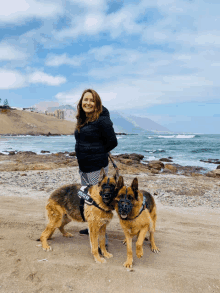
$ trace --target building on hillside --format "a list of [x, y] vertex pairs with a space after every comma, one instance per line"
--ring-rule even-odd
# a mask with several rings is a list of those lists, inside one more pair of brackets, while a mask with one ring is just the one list
[[21, 109], [29, 112], [34, 112], [35, 108], [31, 107], [27, 108], [23, 108]]
[[45, 115], [50, 116], [54, 116], [56, 115], [52, 112], [45, 111]]
[[59, 109], [54, 111], [55, 117], [57, 117], [59, 119], [64, 119], [64, 110], [61, 110]]

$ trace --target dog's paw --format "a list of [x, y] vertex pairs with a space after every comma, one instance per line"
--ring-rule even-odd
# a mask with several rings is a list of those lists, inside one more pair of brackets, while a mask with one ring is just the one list
[[104, 255], [103, 256], [107, 258], [112, 258], [113, 256], [113, 255], [107, 252], [102, 254]]
[[106, 263], [106, 260], [104, 258], [100, 257], [99, 258], [95, 258], [96, 263]]
[[51, 246], [47, 246], [42, 248], [44, 249], [42, 250], [47, 251], [52, 251], [52, 247]]
[[136, 254], [138, 258], [141, 258], [143, 255], [143, 248], [141, 247], [137, 247], [136, 250]]
[[132, 268], [132, 261], [127, 261], [122, 265], [126, 268]]
[[152, 246], [154, 247], [151, 247], [151, 251], [154, 253], [159, 253], [160, 252], [159, 248], [155, 247], [157, 246]]
[[65, 237], [70, 238], [74, 236], [70, 233], [68, 232], [67, 232], [64, 234], [63, 233], [63, 237]]

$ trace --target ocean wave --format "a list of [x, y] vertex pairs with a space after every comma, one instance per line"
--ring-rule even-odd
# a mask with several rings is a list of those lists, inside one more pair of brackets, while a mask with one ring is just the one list
[[183, 139], [193, 138], [197, 135], [172, 135], [168, 136], [167, 134], [167, 136], [163, 135], [165, 136], [162, 135], [157, 136], [160, 138], [175, 138], [180, 139], [184, 138]]
[[166, 152], [166, 151], [162, 149], [157, 149], [159, 150], [144, 150], [144, 151], [152, 154], [153, 153], [162, 153]]

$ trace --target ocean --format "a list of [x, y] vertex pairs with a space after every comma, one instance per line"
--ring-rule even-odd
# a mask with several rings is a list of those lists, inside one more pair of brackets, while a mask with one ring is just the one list
[[[207, 171], [216, 169], [217, 164], [201, 162], [200, 160], [216, 159], [220, 160], [220, 135], [186, 134], [152, 134], [143, 133], [136, 135], [118, 135], [118, 145], [112, 152], [112, 154], [136, 153], [144, 155], [143, 162], [150, 160], [154, 160], [171, 157], [173, 158], [173, 163], [179, 164], [183, 166], [197, 166], [205, 168]], [[75, 138], [71, 135], [66, 136], [49, 136], [51, 137], [43, 136], [0, 136], [0, 152], [7, 154], [10, 151], [33, 151], [40, 154], [41, 150], [51, 151], [50, 153], [63, 152], [67, 151], [70, 152], [74, 151], [75, 143]]]

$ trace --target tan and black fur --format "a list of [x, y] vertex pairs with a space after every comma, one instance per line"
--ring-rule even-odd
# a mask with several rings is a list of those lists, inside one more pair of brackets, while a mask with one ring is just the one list
[[[137, 178], [134, 179], [130, 187], [124, 186], [123, 176], [120, 176], [118, 182], [118, 194], [114, 201], [116, 201], [115, 208], [119, 217], [121, 226], [122, 226], [126, 238], [127, 250], [127, 259], [124, 265], [127, 268], [131, 268], [133, 263], [132, 244], [132, 238], [137, 235], [136, 250], [136, 254], [138, 258], [143, 257], [143, 243], [147, 232], [150, 231], [150, 236], [151, 250], [156, 253], [160, 251], [155, 244], [154, 237], [157, 216], [156, 209], [156, 205], [153, 197], [149, 192], [143, 191], [138, 190], [138, 182]], [[119, 208], [120, 201], [126, 205], [126, 201], [122, 202], [125, 198], [131, 203], [132, 207], [128, 213], [125, 212]], [[139, 214], [142, 207], [143, 199], [143, 194], [146, 198], [146, 208]]]
[[[80, 222], [83, 222], [80, 212], [79, 204], [81, 203], [77, 193], [81, 186], [78, 184], [72, 184], [63, 186], [54, 191], [51, 195], [46, 206], [46, 209], [49, 221], [40, 238], [44, 250], [48, 251], [52, 249], [48, 244], [47, 239], [50, 239], [56, 228], [58, 228], [64, 237], [72, 237], [72, 235], [64, 230], [64, 226], [72, 220]], [[104, 263], [105, 259], [101, 257], [98, 252], [98, 240], [103, 257], [108, 258], [112, 257], [112, 254], [108, 253], [105, 246], [105, 238], [106, 226], [111, 220], [113, 216], [112, 210], [114, 209], [111, 203], [105, 204], [100, 194], [103, 184], [106, 184], [108, 178], [105, 174], [104, 168], [102, 169], [98, 184], [90, 187], [89, 192], [91, 197], [102, 209], [102, 210], [92, 205], [85, 204], [84, 209], [84, 215], [85, 219], [88, 223], [89, 233], [90, 238], [91, 250], [96, 262], [100, 263]], [[109, 179], [109, 184], [114, 186], [116, 189], [116, 184], [117, 174]]]

